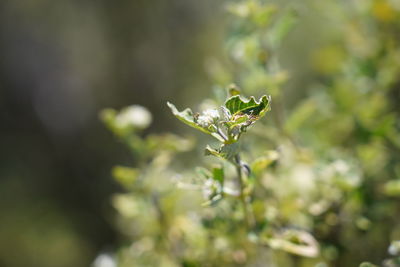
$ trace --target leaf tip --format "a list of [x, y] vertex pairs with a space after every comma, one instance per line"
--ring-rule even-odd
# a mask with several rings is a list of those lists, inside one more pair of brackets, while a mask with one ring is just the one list
[[172, 102], [167, 101], [167, 105], [171, 110], [173, 113], [174, 114], [176, 114], [178, 111], [174, 104], [170, 103]]

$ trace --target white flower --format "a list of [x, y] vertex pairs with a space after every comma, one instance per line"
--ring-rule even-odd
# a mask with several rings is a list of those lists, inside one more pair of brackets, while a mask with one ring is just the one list
[[203, 113], [204, 116], [207, 116], [213, 119], [214, 120], [220, 119], [219, 118], [219, 114], [218, 110], [214, 109], [207, 109], [209, 110], [205, 110]]
[[214, 109], [210, 109], [206, 110], [198, 117], [197, 122], [199, 125], [205, 128], [209, 128], [208, 127], [219, 119], [219, 114], [218, 110]]
[[197, 120], [197, 123], [201, 126], [205, 128], [209, 127], [213, 122], [212, 118], [208, 117], [209, 116], [200, 115]]
[[126, 127], [130, 125], [131, 125], [136, 128], [140, 129], [144, 129], [148, 127], [151, 123], [152, 121], [152, 116], [150, 112], [145, 108], [141, 106], [137, 105], [133, 105], [124, 109], [117, 115], [116, 120], [117, 124], [121, 127]]

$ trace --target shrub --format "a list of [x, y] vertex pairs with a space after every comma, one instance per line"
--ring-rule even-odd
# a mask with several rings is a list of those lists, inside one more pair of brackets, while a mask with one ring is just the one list
[[[283, 87], [289, 76], [280, 66], [278, 52], [285, 37], [301, 17], [297, 9], [287, 8], [280, 9], [273, 5], [262, 1], [243, 0], [230, 3], [227, 9], [231, 12], [232, 22], [226, 45], [229, 63], [213, 60], [208, 61], [208, 68], [215, 81], [214, 97], [203, 102], [200, 114], [189, 109], [179, 111], [172, 103], [168, 104], [174, 115], [186, 124], [211, 136], [205, 151], [206, 157], [202, 164], [197, 156], [195, 164], [187, 159], [194, 146], [194, 138], [184, 138], [171, 134], [143, 136], [141, 132], [152, 118], [143, 108], [132, 107], [118, 113], [113, 110], [105, 110], [101, 116], [108, 126], [132, 151], [137, 162], [136, 167], [116, 167], [113, 171], [114, 176], [128, 191], [113, 197], [113, 204], [120, 213], [119, 222], [121, 229], [131, 241], [115, 255], [118, 266], [356, 266], [365, 259], [389, 266], [399, 266], [398, 241], [393, 242], [389, 249], [392, 259], [384, 260], [390, 240], [400, 239], [400, 206], [399, 202], [400, 154], [398, 91], [400, 64], [399, 36], [400, 31], [399, 8], [394, 1], [349, 1], [345, 3], [332, 3], [343, 15], [339, 20], [344, 29], [334, 43], [316, 50], [313, 57], [316, 73], [309, 85], [308, 95], [291, 108], [287, 106]], [[247, 98], [243, 95], [262, 95]], [[363, 262], [360, 266], [374, 266]]]

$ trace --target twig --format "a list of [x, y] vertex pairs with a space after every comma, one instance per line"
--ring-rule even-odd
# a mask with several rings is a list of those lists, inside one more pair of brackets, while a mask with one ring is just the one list
[[253, 227], [254, 225], [254, 219], [250, 206], [250, 200], [247, 195], [246, 197], [245, 191], [246, 187], [243, 178], [242, 171], [242, 167], [241, 160], [239, 155], [238, 153], [235, 157], [235, 162], [236, 168], [238, 175], [238, 180], [240, 189], [240, 193], [239, 197], [241, 201], [245, 217], [246, 227], [249, 229]]

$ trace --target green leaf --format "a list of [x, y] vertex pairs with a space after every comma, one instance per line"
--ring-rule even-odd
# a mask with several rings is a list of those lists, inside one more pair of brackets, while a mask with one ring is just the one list
[[115, 166], [112, 171], [112, 174], [116, 181], [117, 181], [122, 185], [127, 188], [131, 187], [134, 183], [138, 177], [139, 173], [138, 169], [128, 167], [120, 166]]
[[178, 111], [176, 107], [172, 103], [168, 102], [167, 103], [168, 107], [170, 108], [173, 114], [174, 115], [180, 120], [186, 124], [205, 133], [209, 134], [211, 133], [209, 130], [198, 125], [195, 121], [194, 115], [191, 109], [189, 108], [186, 109], [181, 112]]
[[121, 137], [125, 136], [130, 133], [132, 129], [131, 128], [127, 129], [127, 127], [123, 128], [119, 127], [117, 123], [116, 124], [117, 111], [113, 109], [108, 109], [101, 110], [100, 117], [103, 122], [104, 122], [108, 129], [118, 136]]
[[201, 127], [201, 126], [197, 124], [192, 110], [188, 108], [182, 111], [183, 112], [178, 111], [176, 107], [172, 103], [168, 102], [167, 103], [168, 107], [170, 108], [173, 114], [173, 115], [186, 124], [207, 134], [209, 134], [213, 136], [219, 140], [219, 141], [224, 142], [224, 140], [221, 136], [214, 132], [213, 132], [208, 128]]
[[270, 165], [278, 159], [279, 157], [278, 153], [275, 151], [268, 151], [268, 153], [264, 156], [258, 158], [252, 163], [251, 168], [252, 170], [256, 175], [261, 173], [264, 170]]
[[232, 128], [241, 124], [243, 124], [250, 120], [249, 115], [245, 114], [239, 114], [235, 116], [234, 116], [226, 123], [229, 128], [232, 129]]
[[385, 194], [389, 196], [400, 196], [400, 180], [398, 179], [396, 180], [392, 180], [385, 183], [383, 189]]
[[212, 173], [213, 171], [213, 175], [212, 175], [214, 180], [218, 181], [221, 185], [224, 183], [224, 169], [221, 167], [215, 167], [214, 169], [213, 167]]
[[253, 13], [252, 19], [256, 25], [257, 25], [260, 27], [264, 27], [268, 25], [271, 21], [272, 15], [276, 12], [277, 8], [275, 6], [271, 5], [258, 5], [256, 12]]
[[222, 158], [228, 160], [233, 160], [233, 157], [238, 154], [239, 150], [239, 146], [238, 143], [233, 143], [229, 144], [226, 144], [222, 145], [219, 149], [215, 149], [209, 146], [206, 147], [205, 151], [205, 155], [211, 155]]
[[183, 138], [173, 134], [167, 133], [159, 135], [161, 134], [156, 135], [152, 134], [148, 135], [146, 139], [145, 139], [148, 149], [155, 152], [162, 151], [181, 152], [188, 151], [193, 148], [195, 141], [193, 138]]
[[205, 154], [206, 156], [211, 155], [222, 158], [224, 158], [223, 156], [218, 150], [214, 149], [208, 145], [207, 145], [205, 149]]
[[236, 95], [231, 97], [225, 102], [225, 107], [229, 110], [232, 115], [240, 114], [241, 113], [259, 117], [262, 117], [270, 108], [270, 96], [265, 95], [261, 97], [259, 101], [256, 101], [254, 97], [251, 97], [250, 100], [243, 100], [240, 95]]
[[236, 86], [238, 85], [232, 84], [228, 87], [229, 93], [229, 95], [232, 96], [240, 95], [240, 91], [238, 87]]

